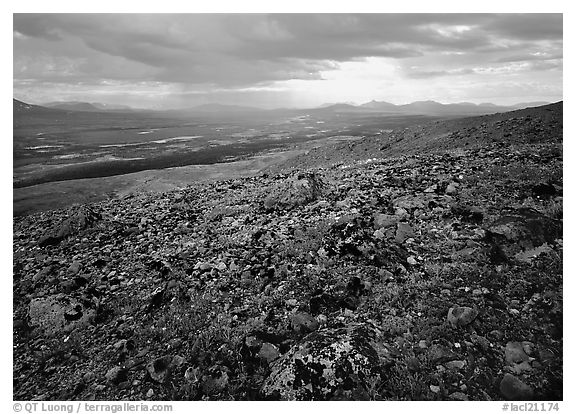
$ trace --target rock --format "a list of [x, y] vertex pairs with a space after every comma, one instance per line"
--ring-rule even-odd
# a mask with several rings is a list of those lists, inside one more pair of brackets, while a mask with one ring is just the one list
[[384, 282], [393, 280], [394, 278], [394, 274], [391, 272], [385, 269], [379, 269], [378, 274], [378, 275]]
[[318, 174], [312, 173], [297, 173], [270, 189], [269, 194], [264, 201], [264, 207], [268, 210], [277, 210], [290, 209], [295, 207], [304, 205], [316, 200], [325, 190], [326, 185]]
[[383, 371], [391, 362], [390, 355], [387, 347], [382, 341], [382, 333], [370, 325], [350, 325], [346, 328], [330, 329], [311, 333], [271, 365], [272, 372], [265, 381], [261, 390], [264, 397], [282, 400], [331, 400], [336, 399], [355, 400], [370, 399], [370, 389], [376, 388], [382, 380]]
[[482, 296], [483, 293], [482, 290], [477, 288], [478, 289], [473, 289], [472, 294], [474, 296]]
[[408, 239], [412, 238], [416, 235], [415, 234], [412, 228], [408, 223], [401, 222], [397, 224], [397, 227], [395, 241], [398, 243], [402, 243]]
[[511, 374], [506, 373], [503, 378], [500, 384], [500, 392], [506, 399], [511, 400], [519, 400], [524, 401], [533, 399], [534, 395], [533, 389], [515, 376]]
[[529, 356], [533, 355], [534, 351], [534, 344], [531, 342], [527, 341], [523, 341], [522, 343], [522, 347], [525, 353]]
[[507, 342], [505, 350], [505, 358], [507, 363], [511, 365], [518, 363], [524, 362], [525, 361], [529, 361], [530, 357], [526, 354], [523, 348], [523, 344], [520, 342]]
[[407, 259], [407, 263], [413, 266], [418, 264], [418, 261], [413, 257], [415, 256], [409, 256]]
[[130, 226], [132, 227], [128, 227], [125, 231], [125, 235], [127, 236], [134, 235], [138, 235], [141, 231], [141, 229], [137, 226]]
[[289, 299], [285, 301], [286, 306], [291, 307], [297, 307], [298, 305], [298, 300], [296, 299]]
[[218, 271], [223, 272], [227, 269], [227, 265], [225, 263], [221, 262], [217, 264], [216, 263], [215, 267]]
[[550, 364], [556, 359], [555, 353], [548, 349], [540, 349], [538, 355], [540, 362], [546, 366]]
[[449, 309], [447, 317], [447, 320], [450, 325], [455, 328], [458, 327], [463, 327], [468, 325], [474, 321], [478, 314], [477, 310], [469, 307], [456, 306]]
[[43, 281], [53, 272], [54, 268], [54, 267], [50, 265], [43, 268], [32, 277], [32, 282], [37, 283]]
[[116, 350], [122, 350], [126, 345], [127, 341], [126, 339], [122, 339], [113, 344], [113, 348]]
[[459, 370], [465, 367], [466, 366], [466, 362], [461, 360], [455, 360], [444, 363], [444, 366], [449, 369]]
[[206, 373], [201, 378], [202, 383], [201, 387], [204, 393], [210, 396], [217, 396], [223, 392], [227, 390], [228, 384], [229, 379], [228, 372], [229, 371], [227, 367], [220, 365], [216, 365], [209, 368]]
[[69, 267], [67, 271], [73, 275], [77, 274], [80, 270], [80, 266], [81, 266], [80, 262], [76, 261], [74, 261]]
[[401, 208], [406, 210], [410, 210], [414, 209], [421, 208], [421, 209], [426, 207], [427, 200], [419, 195], [406, 195], [397, 198], [393, 200], [393, 206], [396, 208]]
[[178, 367], [182, 365], [186, 360], [185, 358], [179, 355], [176, 355], [172, 357], [171, 367]]
[[406, 209], [401, 207], [397, 207], [396, 209], [395, 207], [395, 214], [398, 219], [406, 219], [410, 217], [410, 215]]
[[484, 351], [486, 351], [490, 349], [490, 345], [491, 345], [490, 341], [486, 338], [482, 336], [475, 334], [474, 333], [471, 337], [473, 343], [478, 346], [478, 347]]
[[[488, 226], [486, 230], [488, 240], [500, 249], [507, 259], [516, 256], [523, 260], [529, 260], [543, 251], [534, 249], [546, 243], [553, 244], [555, 240], [562, 237], [562, 222], [546, 216], [532, 208], [523, 207], [516, 209], [508, 209], [504, 211], [502, 215]], [[526, 255], [520, 254], [527, 251]]]
[[185, 380], [191, 383], [194, 383], [200, 380], [200, 371], [198, 367], [189, 367], [185, 372]]
[[68, 218], [61, 223], [51, 228], [39, 239], [38, 244], [41, 247], [52, 245], [57, 245], [61, 241], [70, 235], [75, 234], [93, 225], [98, 220], [102, 218], [101, 213], [97, 211], [92, 207], [88, 205], [83, 205], [72, 211]]
[[245, 338], [244, 342], [247, 347], [252, 350], [256, 350], [257, 351], [262, 345], [262, 340], [255, 336], [251, 335]]
[[374, 231], [373, 236], [376, 239], [381, 240], [386, 238], [387, 237], [386, 232], [381, 229], [379, 229]]
[[436, 385], [430, 385], [429, 388], [432, 392], [437, 394], [438, 393], [440, 392], [440, 387]]
[[88, 372], [87, 372], [82, 376], [82, 380], [86, 383], [89, 383], [93, 381], [95, 377], [94, 373], [90, 371]]
[[327, 316], [323, 314], [320, 314], [316, 316], [316, 320], [317, 320], [321, 328], [327, 324], [328, 320]]
[[541, 302], [542, 297], [540, 293], [534, 293], [528, 302], [522, 307], [523, 312], [527, 312], [529, 311], [540, 302]]
[[75, 281], [73, 280], [65, 280], [60, 283], [61, 291], [65, 293], [70, 293], [77, 289], [78, 287]]
[[449, 195], [452, 195], [457, 193], [458, 191], [457, 186], [458, 188], [458, 183], [452, 182], [450, 183], [449, 183], [445, 190], [445, 193]]
[[266, 342], [264, 342], [258, 353], [258, 357], [269, 363], [270, 363], [280, 356], [280, 354], [278, 348], [274, 345], [270, 343]]
[[354, 276], [349, 279], [349, 280], [346, 286], [345, 294], [348, 296], [357, 298], [363, 294], [365, 290], [365, 285], [359, 277], [355, 276]]
[[434, 344], [429, 347], [427, 353], [428, 359], [434, 364], [447, 362], [453, 360], [457, 359], [457, 355], [453, 353], [450, 349], [443, 345], [439, 344]]
[[182, 346], [183, 342], [181, 338], [174, 338], [169, 341], [168, 346], [171, 349], [178, 349]]
[[533, 370], [533, 368], [530, 362], [528, 361], [522, 361], [524, 362], [514, 364], [513, 363], [511, 367], [512, 371], [516, 374], [521, 374], [525, 372], [528, 372]]
[[94, 319], [96, 313], [94, 309], [88, 308], [73, 299], [59, 295], [49, 296], [49, 297], [33, 299], [30, 303], [28, 313], [30, 319], [31, 325], [42, 329], [47, 335], [51, 336], [61, 332], [70, 332], [75, 329], [82, 329], [89, 325]]
[[14, 321], [12, 323], [12, 327], [15, 331], [19, 331], [24, 332], [29, 330], [30, 328], [30, 326], [28, 326], [28, 322], [25, 321], [27, 320], [21, 319], [14, 319]]
[[409, 370], [414, 372], [418, 372], [421, 370], [422, 366], [418, 358], [414, 357], [411, 357], [407, 359], [406, 364]]
[[490, 330], [489, 336], [495, 340], [499, 341], [503, 339], [504, 337], [504, 333], [499, 330], [492, 330], [491, 332]]
[[524, 343], [516, 342], [508, 342], [505, 349], [505, 357], [507, 364], [511, 366], [513, 371], [518, 374], [527, 371], [531, 371], [532, 367], [530, 363], [533, 359], [529, 357], [526, 353], [524, 349]]
[[460, 217], [462, 221], [466, 222], [475, 223], [482, 223], [484, 216], [484, 211], [480, 208], [476, 206], [472, 206], [463, 204], [459, 204], [451, 207], [451, 211], [454, 216]]
[[173, 356], [163, 356], [156, 359], [150, 362], [146, 365], [146, 369], [152, 379], [153, 380], [159, 383], [165, 383], [171, 375], [172, 370], [176, 364], [173, 364]]
[[148, 398], [152, 398], [154, 395], [154, 390], [151, 388], [147, 391], [146, 396]]
[[553, 248], [546, 243], [545, 243], [540, 246], [534, 248], [519, 252], [514, 255], [514, 258], [520, 262], [526, 263], [530, 263], [536, 258], [542, 254], [552, 252]]
[[212, 268], [212, 264], [207, 262], [199, 262], [195, 267], [202, 271], [207, 271], [211, 269]]
[[531, 365], [531, 369], [540, 370], [543, 368], [543, 365], [539, 362], [535, 360], [536, 361], [533, 361]]
[[389, 228], [397, 224], [399, 220], [399, 219], [396, 215], [382, 214], [375, 214], [374, 217], [374, 227], [376, 230]]
[[293, 314], [290, 319], [290, 323], [293, 329], [298, 333], [308, 333], [317, 330], [319, 326], [318, 321], [314, 317], [309, 314], [304, 312]]
[[539, 183], [533, 186], [532, 186], [531, 190], [534, 197], [542, 199], [549, 199], [552, 197], [556, 196], [559, 192], [556, 187], [552, 184], [548, 182], [542, 182], [544, 183]]
[[455, 392], [449, 395], [449, 397], [450, 399], [458, 401], [468, 401], [468, 399], [467, 395], [462, 392]]
[[105, 378], [110, 382], [116, 385], [120, 384], [128, 379], [127, 375], [128, 371], [124, 368], [116, 366], [108, 370], [106, 374], [105, 373]]

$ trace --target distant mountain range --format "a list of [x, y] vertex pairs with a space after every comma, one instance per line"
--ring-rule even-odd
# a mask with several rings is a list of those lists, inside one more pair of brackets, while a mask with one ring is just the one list
[[[319, 107], [310, 109], [276, 109], [268, 110], [246, 106], [220, 104], [216, 103], [205, 104], [185, 109], [170, 111], [158, 111], [165, 112], [215, 114], [221, 113], [228, 114], [235, 114], [261, 112], [283, 111], [313, 113], [371, 113], [448, 116], [456, 116], [477, 115], [504, 112], [520, 109], [545, 105], [550, 102], [528, 102], [507, 106], [502, 106], [489, 103], [476, 104], [467, 102], [444, 104], [434, 101], [418, 101], [402, 105], [398, 105], [383, 101], [374, 100], [360, 105], [355, 105], [348, 103], [324, 104]], [[136, 109], [126, 105], [117, 105], [74, 101], [45, 103], [41, 106], [28, 104], [14, 99], [14, 112], [20, 112], [36, 108], [46, 108], [69, 111], [96, 112], [152, 112], [149, 110]]]
[[459, 115], [476, 115], [501, 112], [506, 112], [514, 110], [545, 105], [550, 102], [534, 102], [520, 103], [510, 106], [501, 106], [489, 103], [476, 104], [467, 102], [448, 104], [444, 104], [434, 101], [418, 101], [402, 105], [397, 105], [383, 101], [373, 101], [361, 105], [341, 104], [336, 104], [328, 106], [323, 106], [314, 110], [325, 112], [361, 112], [372, 113], [376, 112], [400, 114], [458, 116]]
[[53, 111], [52, 109], [37, 105], [30, 104], [20, 101], [16, 99], [13, 99], [13, 110], [14, 114], [36, 113], [41, 112], [49, 112]]
[[51, 108], [75, 111], [93, 112], [112, 111], [133, 111], [134, 109], [129, 106], [125, 105], [108, 104], [98, 103], [92, 103], [76, 101], [59, 101], [55, 102], [49, 102], [42, 105], [46, 107]]
[[218, 112], [225, 112], [229, 113], [238, 112], [247, 112], [264, 111], [263, 109], [254, 107], [247, 106], [224, 104], [212, 103], [195, 106], [184, 110], [184, 111], [199, 112], [207, 113]]

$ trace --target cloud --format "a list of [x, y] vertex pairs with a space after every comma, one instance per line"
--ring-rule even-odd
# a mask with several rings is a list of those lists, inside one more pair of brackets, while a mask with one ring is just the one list
[[406, 76], [413, 79], [425, 79], [446, 76], [452, 76], [465, 75], [469, 74], [476, 73], [473, 69], [466, 69], [444, 70], [440, 70], [430, 71], [415, 69], [417, 70], [411, 70], [406, 73]]
[[337, 70], [345, 63], [368, 61], [372, 58], [381, 58], [396, 62], [399, 77], [418, 79], [475, 74], [475, 67], [486, 64], [536, 61], [553, 62], [527, 65], [522, 69], [542, 70], [561, 66], [562, 52], [562, 14], [511, 14], [206, 14], [14, 14], [14, 79], [36, 81], [39, 88], [44, 83], [78, 83], [102, 85], [102, 81], [158, 82], [219, 88], [241, 88], [266, 85], [292, 80], [323, 80], [325, 72]]
[[548, 51], [536, 51], [532, 53], [525, 53], [514, 55], [504, 56], [495, 60], [498, 62], [511, 62], [534, 61], [540, 61], [559, 60], [563, 59], [561, 45], [558, 50]]

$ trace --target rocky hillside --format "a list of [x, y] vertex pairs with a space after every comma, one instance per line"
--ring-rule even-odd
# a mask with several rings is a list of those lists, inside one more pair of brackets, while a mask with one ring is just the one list
[[249, 178], [194, 185], [184, 190], [156, 195], [142, 195], [14, 219], [14, 399], [67, 400], [329, 399], [420, 400], [562, 400], [562, 307], [562, 104], [535, 110], [433, 124], [309, 153], [278, 172]]
[[278, 172], [284, 170], [331, 166], [344, 163], [365, 160], [371, 157], [393, 157], [403, 155], [415, 155], [425, 153], [440, 153], [458, 148], [466, 149], [481, 148], [494, 143], [517, 144], [527, 144], [547, 142], [562, 143], [563, 113], [563, 102], [498, 114], [442, 121], [437, 121], [393, 131], [351, 142], [342, 142], [327, 146], [323, 145], [309, 151], [307, 155], [292, 159], [280, 165], [270, 168], [269, 172]]

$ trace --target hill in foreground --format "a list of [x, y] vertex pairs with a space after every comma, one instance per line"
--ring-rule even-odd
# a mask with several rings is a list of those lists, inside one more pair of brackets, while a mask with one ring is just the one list
[[[316, 149], [278, 172], [248, 178], [195, 185], [183, 190], [156, 195], [140, 195], [14, 219], [14, 399], [67, 400], [295, 399], [562, 400], [562, 248], [562, 105], [547, 108], [521, 113], [435, 124], [354, 142], [351, 147]], [[418, 151], [387, 155], [397, 145], [421, 145]]]

